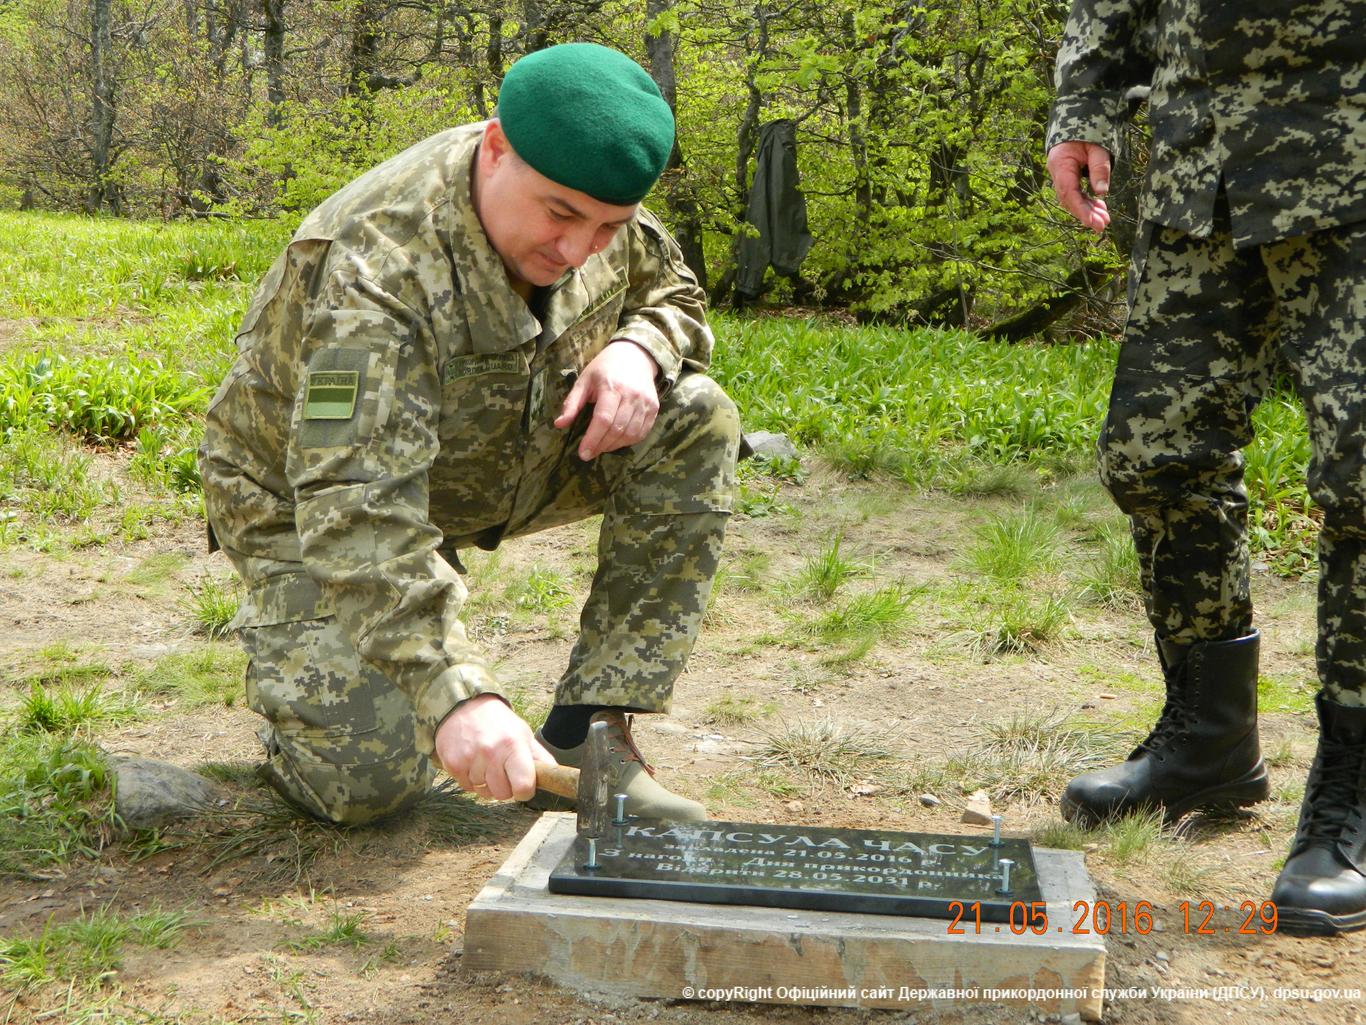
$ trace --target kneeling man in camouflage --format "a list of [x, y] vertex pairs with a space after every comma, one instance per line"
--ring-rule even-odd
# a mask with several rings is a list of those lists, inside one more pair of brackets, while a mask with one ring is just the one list
[[[640, 204], [669, 159], [675, 130], [671, 112], [646, 72], [615, 50], [570, 43], [524, 57], [504, 77], [495, 119], [442, 132], [370, 170], [309, 214], [264, 279], [237, 334], [237, 359], [210, 406], [200, 457], [210, 529], [248, 588], [236, 623], [249, 660], [247, 702], [263, 717], [264, 777], [293, 805], [338, 824], [358, 824], [397, 812], [424, 795], [439, 767], [468, 790], [497, 799], [551, 800], [535, 788], [535, 762], [577, 763], [593, 716], [604, 718], [625, 768], [628, 812], [684, 819], [701, 818], [702, 808], [656, 783], [631, 737], [628, 711], [664, 712], [697, 635], [731, 507], [738, 440], [736, 407], [704, 372], [713, 348], [700, 290], [669, 234]], [[602, 513], [598, 562], [576, 640], [547, 721], [535, 734], [502, 697], [490, 666], [458, 618], [466, 595], [457, 552]]]

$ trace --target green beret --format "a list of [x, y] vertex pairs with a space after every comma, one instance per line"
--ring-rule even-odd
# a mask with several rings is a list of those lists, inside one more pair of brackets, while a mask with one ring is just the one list
[[650, 76], [630, 58], [615, 50], [591, 43], [569, 43], [537, 51], [518, 60], [504, 76], [496, 110], [504, 133], [518, 156], [544, 177], [612, 205], [630, 205], [643, 199], [666, 166], [673, 145], [675, 128], [672, 112]]

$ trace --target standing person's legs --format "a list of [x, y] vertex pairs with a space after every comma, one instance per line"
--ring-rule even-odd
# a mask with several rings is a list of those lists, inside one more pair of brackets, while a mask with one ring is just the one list
[[1325, 514], [1319, 538], [1319, 589], [1317, 663], [1322, 689], [1316, 701], [1320, 725], [1319, 744], [1307, 784], [1296, 835], [1272, 897], [1278, 908], [1282, 927], [1291, 932], [1330, 933], [1366, 928], [1366, 223], [1327, 230], [1264, 247], [1263, 253], [1281, 314], [1283, 353], [1294, 373], [1306, 410], [1312, 447], [1308, 490]]
[[1252, 440], [1251, 415], [1266, 383], [1273, 354], [1274, 307], [1258, 255], [1236, 252], [1226, 229], [1207, 240], [1156, 225], [1140, 230], [1130, 281], [1130, 310], [1108, 412], [1099, 443], [1100, 478], [1131, 522], [1148, 615], [1154, 628], [1168, 695], [1163, 712], [1149, 737], [1122, 764], [1080, 776], [1064, 791], [1063, 815], [1089, 822], [1151, 806], [1174, 818], [1200, 807], [1239, 805], [1266, 798], [1269, 789], [1256, 732], [1257, 633], [1252, 630], [1242, 449]]

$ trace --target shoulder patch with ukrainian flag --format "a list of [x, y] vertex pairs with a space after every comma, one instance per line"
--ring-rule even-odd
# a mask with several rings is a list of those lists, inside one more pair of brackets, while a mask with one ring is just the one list
[[355, 412], [359, 381], [359, 373], [354, 371], [326, 370], [309, 372], [304, 402], [303, 418], [307, 420], [349, 420]]

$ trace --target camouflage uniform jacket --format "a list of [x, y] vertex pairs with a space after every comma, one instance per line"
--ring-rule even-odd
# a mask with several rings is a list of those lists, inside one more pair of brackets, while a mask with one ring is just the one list
[[308, 216], [258, 288], [237, 336], [238, 357], [210, 405], [201, 457], [207, 512], [213, 533], [249, 586], [237, 625], [256, 626], [335, 615], [360, 654], [412, 697], [425, 737], [460, 700], [496, 688], [486, 662], [456, 617], [467, 593], [448, 556], [507, 522], [521, 479], [562, 452], [564, 434], [550, 425], [574, 375], [612, 339], [629, 339], [647, 349], [660, 369], [660, 392], [672, 386], [684, 364], [705, 370], [712, 346], [701, 293], [668, 235], [646, 210], [619, 233], [609, 246], [553, 285], [539, 320], [512, 290], [500, 259], [488, 242], [470, 200], [470, 176], [483, 125], [444, 131], [386, 162], [339, 191]]
[[[1142, 218], [1204, 238], [1213, 231], [1214, 206], [1221, 175], [1228, 199], [1235, 246], [1246, 247], [1366, 219], [1366, 0], [1261, 0], [1252, 4], [1227, 0], [1074, 0], [1057, 64], [1057, 94], [1047, 146], [1063, 141], [1092, 142], [1117, 152], [1117, 133], [1128, 108], [1124, 96], [1131, 87], [1151, 84], [1150, 107], [1152, 141], [1147, 184], [1138, 209]], [[1143, 29], [1155, 29], [1148, 54]]]

